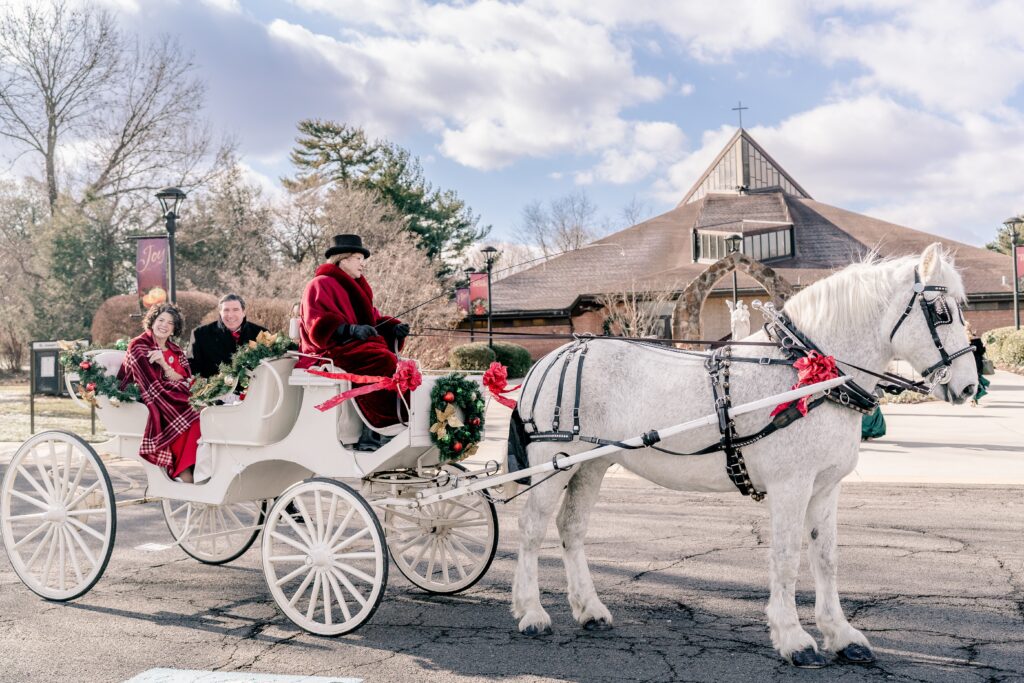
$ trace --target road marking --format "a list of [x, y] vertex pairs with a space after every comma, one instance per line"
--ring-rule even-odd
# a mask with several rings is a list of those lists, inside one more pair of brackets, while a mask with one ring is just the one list
[[329, 677], [267, 674], [247, 672], [218, 672], [194, 670], [183, 670], [163, 668], [155, 668], [141, 673], [123, 683], [362, 683], [363, 679], [346, 677]]

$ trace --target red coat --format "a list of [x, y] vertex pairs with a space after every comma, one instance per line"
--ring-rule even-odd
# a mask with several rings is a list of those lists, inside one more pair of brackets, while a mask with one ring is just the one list
[[[393, 350], [395, 342], [394, 327], [401, 322], [397, 319], [383, 315], [373, 306], [373, 292], [365, 277], [354, 279], [335, 265], [326, 262], [317, 268], [315, 276], [306, 286], [300, 307], [300, 353], [329, 358], [345, 372], [391, 377], [397, 366], [397, 358]], [[385, 426], [399, 421], [395, 392], [381, 390], [355, 399], [367, 420], [375, 426]], [[370, 325], [376, 327], [379, 334], [364, 341], [353, 339], [342, 341], [335, 335], [341, 324]], [[314, 358], [301, 358], [296, 367], [303, 368], [319, 364]], [[404, 343], [403, 339], [399, 344], [399, 350]]]

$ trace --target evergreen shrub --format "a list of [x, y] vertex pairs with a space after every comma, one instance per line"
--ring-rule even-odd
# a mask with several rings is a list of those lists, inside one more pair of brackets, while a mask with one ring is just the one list
[[492, 362], [496, 361], [496, 355], [485, 342], [457, 345], [450, 353], [450, 366], [454, 369], [472, 371], [486, 371]]

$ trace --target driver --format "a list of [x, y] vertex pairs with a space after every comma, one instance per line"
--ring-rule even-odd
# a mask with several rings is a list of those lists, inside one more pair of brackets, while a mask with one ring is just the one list
[[[373, 305], [373, 290], [363, 274], [366, 259], [371, 255], [358, 234], [334, 235], [332, 244], [325, 252], [326, 262], [318, 267], [313, 278], [306, 286], [300, 306], [300, 351], [305, 354], [328, 358], [348, 373], [392, 377], [397, 367], [397, 355], [392, 349], [401, 350], [410, 327], [395, 318], [382, 315]], [[383, 427], [400, 422], [395, 391], [379, 390], [354, 399], [368, 422], [375, 427]], [[359, 450], [373, 450], [381, 444], [379, 437], [364, 428], [364, 434], [357, 446]], [[318, 364], [317, 358], [304, 358], [296, 364], [300, 369]]]

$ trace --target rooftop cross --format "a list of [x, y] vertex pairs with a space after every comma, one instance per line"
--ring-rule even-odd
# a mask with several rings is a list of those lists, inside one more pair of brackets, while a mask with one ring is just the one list
[[742, 106], [742, 102], [738, 100], [738, 106], [731, 109], [738, 112], [739, 120], [739, 126], [742, 130], [743, 127], [742, 120], [742, 111], [750, 108]]

